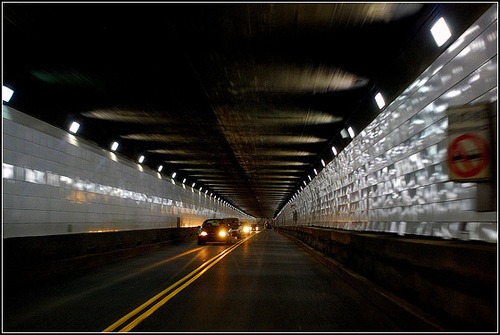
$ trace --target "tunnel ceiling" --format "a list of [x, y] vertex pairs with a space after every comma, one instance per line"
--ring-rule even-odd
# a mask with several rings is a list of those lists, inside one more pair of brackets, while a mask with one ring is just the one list
[[321, 159], [327, 163], [332, 159], [331, 146], [335, 145], [339, 151], [350, 141], [340, 136], [341, 130], [351, 125], [357, 134], [380, 112], [373, 98], [379, 90], [389, 103], [423, 71], [444, 49], [436, 46], [429, 32], [430, 27], [442, 14], [447, 19], [455, 39], [492, 4], [421, 3], [206, 3], [3, 3], [3, 81], [16, 91], [8, 105], [65, 130], [74, 119], [82, 124], [78, 135], [107, 149], [113, 141], [119, 141], [118, 153], [134, 160], [143, 154], [146, 158], [143, 164], [155, 169], [162, 163], [165, 174], [177, 173], [176, 179], [205, 189], [248, 214], [257, 217], [273, 217], [303, 183], [322, 169]]

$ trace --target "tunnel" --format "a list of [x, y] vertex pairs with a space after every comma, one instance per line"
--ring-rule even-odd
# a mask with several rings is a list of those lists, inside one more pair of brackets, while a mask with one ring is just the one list
[[[42, 3], [3, 2], [2, 109], [2, 330], [7, 333], [30, 332], [498, 332], [497, 168], [497, 3], [457, 3], [284, 3], [136, 2]], [[200, 242], [208, 222], [225, 227], [222, 238]]]

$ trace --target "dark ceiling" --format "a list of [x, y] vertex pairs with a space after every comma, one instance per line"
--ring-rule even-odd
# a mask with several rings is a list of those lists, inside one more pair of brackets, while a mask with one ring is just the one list
[[[121, 142], [117, 153], [135, 160], [142, 154], [146, 156], [144, 164], [155, 170], [162, 163], [166, 174], [177, 173], [176, 179], [201, 186], [254, 217], [273, 217], [310, 175], [322, 169], [321, 158], [327, 163], [332, 159], [331, 146], [335, 145], [340, 151], [349, 142], [340, 136], [340, 131], [350, 125], [359, 133], [380, 112], [372, 97], [380, 90], [389, 103], [454, 40], [492, 4], [473, 3], [199, 3], [3, 3], [3, 82], [16, 91], [8, 105], [64, 129], [75, 119], [82, 124], [79, 135], [107, 149], [114, 140]], [[454, 36], [445, 46], [437, 48], [429, 32], [430, 27], [442, 14], [447, 19]]]

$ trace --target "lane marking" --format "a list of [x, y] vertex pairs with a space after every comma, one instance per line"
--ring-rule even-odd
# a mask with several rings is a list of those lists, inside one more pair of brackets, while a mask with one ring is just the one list
[[[166, 294], [175, 289], [175, 290], [143, 314], [137, 318], [128, 325], [119, 331], [122, 332], [129, 331], [159, 308], [174, 296], [197, 279], [211, 267], [233, 250], [246, 241], [260, 232], [257, 232], [234, 244], [204, 263], [187, 275], [150, 299], [132, 311], [121, 318], [110, 326], [103, 330], [102, 332], [111, 332], [139, 313]], [[185, 284], [176, 289], [175, 288], [185, 282]]]

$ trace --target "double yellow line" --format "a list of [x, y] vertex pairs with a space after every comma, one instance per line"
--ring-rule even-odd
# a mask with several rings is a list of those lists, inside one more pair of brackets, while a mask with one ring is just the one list
[[161, 298], [163, 298], [124, 327], [118, 331], [121, 332], [128, 332], [152, 314], [173, 297], [197, 279], [210, 268], [245, 241], [256, 235], [257, 234], [253, 234], [240, 241], [223, 251], [204, 263], [196, 269], [172, 285], [144, 303], [140, 306], [121, 318], [110, 326], [103, 330], [103, 332], [111, 332], [113, 331], [141, 312], [149, 306]]

